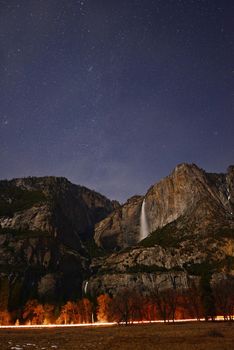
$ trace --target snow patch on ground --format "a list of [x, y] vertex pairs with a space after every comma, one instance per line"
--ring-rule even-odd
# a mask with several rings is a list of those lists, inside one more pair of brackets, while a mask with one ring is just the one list
[[58, 349], [58, 346], [56, 345], [50, 345], [49, 343], [47, 347], [41, 347], [39, 348], [36, 344], [32, 343], [28, 343], [24, 344], [21, 345], [17, 344], [13, 346], [13, 342], [12, 341], [8, 341], [8, 343], [11, 347], [9, 348], [12, 350], [24, 350], [28, 348], [26, 347], [35, 347], [36, 349], [47, 350], [51, 348], [52, 349]]

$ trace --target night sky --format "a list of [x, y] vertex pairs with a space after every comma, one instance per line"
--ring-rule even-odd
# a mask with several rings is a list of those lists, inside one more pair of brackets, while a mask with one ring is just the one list
[[0, 0], [0, 178], [53, 175], [66, 177], [73, 182], [92, 188], [114, 199], [124, 200], [132, 195], [145, 193], [148, 187], [170, 172], [180, 162], [195, 163], [208, 171], [224, 172], [229, 164], [234, 164], [234, 0], [228, 0], [75, 0]]

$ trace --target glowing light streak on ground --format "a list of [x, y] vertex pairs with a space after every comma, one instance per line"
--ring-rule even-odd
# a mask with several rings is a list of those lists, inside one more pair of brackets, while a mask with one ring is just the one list
[[[37, 329], [46, 328], [55, 328], [86, 327], [95, 327], [110, 326], [114, 326], [119, 324], [116, 322], [98, 322], [96, 323], [92, 323], [70, 324], [61, 324], [31, 325], [2, 325], [1, 324], [0, 329], [32, 329], [39, 328]], [[129, 322], [129, 324], [141, 325], [142, 324], [166, 323], [173, 323], [173, 319], [165, 322], [162, 320], [153, 320], [151, 321], [137, 321]], [[174, 323], [189, 322], [196, 322], [205, 321], [204, 317], [198, 321], [197, 319], [179, 319], [174, 321]], [[217, 316], [214, 321], [224, 321], [223, 316]], [[125, 324], [123, 321], [121, 324]]]

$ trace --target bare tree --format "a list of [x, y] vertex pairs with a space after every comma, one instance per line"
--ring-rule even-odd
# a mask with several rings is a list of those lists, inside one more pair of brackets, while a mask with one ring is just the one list
[[163, 322], [166, 322], [168, 318], [168, 302], [165, 291], [160, 290], [160, 286], [158, 285], [156, 285], [150, 292], [150, 297], [152, 301], [156, 306], [157, 313], [160, 320], [161, 319], [165, 321]]
[[228, 320], [227, 319], [231, 320], [233, 319], [234, 309], [234, 279], [231, 275], [226, 278], [221, 280], [213, 286], [213, 292], [215, 300], [217, 311], [219, 313], [224, 317], [224, 320]]
[[136, 292], [133, 290], [128, 288], [124, 288], [117, 291], [117, 292], [113, 298], [112, 305], [112, 318], [118, 322], [118, 323], [122, 323], [122, 321], [126, 325], [133, 321], [135, 315], [136, 305]]
[[173, 322], [175, 321], [175, 317], [176, 311], [178, 304], [178, 295], [176, 279], [178, 278], [178, 276], [170, 274], [170, 279], [172, 287], [172, 288], [167, 290], [168, 305], [169, 307], [170, 317], [171, 317]]
[[164, 322], [171, 320], [169, 319], [175, 320], [175, 315], [177, 307], [178, 302], [178, 298], [176, 280], [177, 276], [172, 275], [168, 275], [171, 283], [171, 288], [162, 289], [162, 285], [164, 282], [168, 282], [168, 278], [162, 281], [157, 285], [156, 285], [152, 288], [150, 292], [150, 296], [152, 301], [156, 306], [157, 311], [159, 318], [164, 320]]
[[185, 300], [185, 307], [190, 313], [190, 314], [198, 320], [200, 320], [202, 316], [202, 308], [201, 291], [198, 284], [197, 285], [193, 279], [192, 279], [190, 280], [189, 281], [189, 288], [183, 291], [184, 298]]

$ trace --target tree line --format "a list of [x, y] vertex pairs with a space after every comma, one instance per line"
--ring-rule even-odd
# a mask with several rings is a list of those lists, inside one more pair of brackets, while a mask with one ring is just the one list
[[191, 278], [187, 289], [179, 289], [176, 284], [175, 278], [171, 278], [171, 288], [163, 289], [160, 284], [153, 286], [143, 293], [136, 289], [127, 287], [118, 289], [114, 295], [102, 294], [95, 297], [85, 297], [76, 301], [68, 301], [62, 305], [57, 305], [50, 303], [42, 303], [36, 299], [28, 300], [22, 309], [10, 312], [6, 309], [4, 299], [0, 297], [0, 325], [15, 324], [68, 324], [102, 322], [116, 322], [119, 324], [128, 324], [134, 321], [144, 321], [161, 320], [165, 322], [171, 321], [173, 322], [177, 319], [185, 319], [190, 318], [210, 320], [215, 320], [217, 316], [222, 316], [224, 320], [233, 320], [234, 310], [234, 277], [228, 276], [224, 279], [218, 281], [215, 285], [211, 285], [209, 275], [205, 275], [200, 278], [200, 283]]

